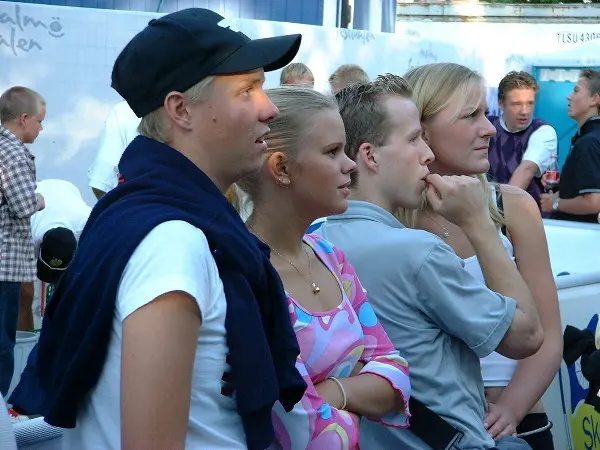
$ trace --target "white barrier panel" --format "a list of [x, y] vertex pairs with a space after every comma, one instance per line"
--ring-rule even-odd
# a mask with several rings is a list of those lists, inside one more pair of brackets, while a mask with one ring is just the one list
[[578, 274], [600, 271], [600, 224], [583, 223], [545, 219], [544, 221], [553, 272], [555, 276], [561, 273]]
[[[588, 328], [595, 331], [600, 311], [600, 225], [549, 220], [545, 220], [545, 228], [548, 240], [552, 269], [556, 279], [563, 330], [568, 324], [580, 329]], [[544, 395], [544, 402], [549, 418], [554, 424], [553, 432], [555, 448], [559, 450], [600, 450], [600, 415], [589, 405], [582, 403], [587, 394], [588, 382], [582, 377], [579, 362], [568, 368], [563, 362], [558, 375]], [[555, 276], [565, 272], [569, 275]]]

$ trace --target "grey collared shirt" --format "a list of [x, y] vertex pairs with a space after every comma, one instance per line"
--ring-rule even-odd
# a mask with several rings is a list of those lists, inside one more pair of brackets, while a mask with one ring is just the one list
[[[316, 232], [344, 251], [368, 293], [368, 297], [392, 342], [409, 363], [413, 396], [442, 416], [465, 435], [458, 445], [460, 449], [484, 449], [494, 447], [494, 442], [484, 428], [485, 402], [479, 359], [494, 351], [512, 323], [516, 307], [516, 301], [491, 291], [464, 270], [464, 263], [449, 246], [436, 236], [425, 231], [406, 228], [390, 213], [374, 204], [352, 200], [346, 213], [328, 218]], [[430, 448], [408, 430], [388, 428], [378, 423], [363, 420], [361, 427], [361, 447], [368, 449], [388, 448], [417, 450]]]

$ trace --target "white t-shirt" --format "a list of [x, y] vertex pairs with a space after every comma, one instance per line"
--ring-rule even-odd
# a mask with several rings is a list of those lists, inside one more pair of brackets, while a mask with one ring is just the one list
[[[517, 361], [506, 357], [496, 352], [494, 352], [480, 359], [483, 383], [485, 387], [504, 387], [508, 385], [517, 367]], [[477, 256], [475, 255], [464, 260], [464, 269], [468, 272], [476, 279], [485, 285], [485, 278]], [[513, 261], [515, 261], [513, 244], [510, 241], [504, 234], [500, 233], [500, 238], [505, 249]]]
[[106, 193], [118, 185], [118, 164], [125, 149], [129, 144], [138, 134], [137, 129], [141, 119], [136, 116], [127, 103], [123, 101], [114, 106], [106, 120], [101, 138], [100, 146], [95, 160], [88, 170], [89, 186], [100, 190]]
[[[517, 361], [506, 357], [496, 352], [494, 352], [480, 359], [480, 363], [484, 387], [503, 387], [507, 386], [512, 378], [517, 366]], [[468, 258], [464, 259], [464, 269], [468, 272], [477, 280], [486, 285], [485, 277], [477, 256], [475, 255]], [[498, 230], [502, 244], [510, 258], [515, 262], [514, 248], [508, 237]], [[495, 202], [496, 199], [495, 188], [492, 187], [492, 197]]]
[[118, 289], [115, 313], [107, 357], [98, 383], [78, 414], [76, 428], [64, 431], [64, 449], [101, 450], [121, 449], [120, 410], [122, 323], [129, 315], [161, 295], [173, 291], [183, 291], [195, 298], [202, 314], [202, 321], [193, 369], [191, 401], [186, 444], [187, 449], [235, 450], [246, 449], [244, 432], [240, 417], [237, 413], [234, 398], [221, 395], [221, 380], [226, 367], [225, 359], [228, 351], [225, 326], [226, 302], [223, 286], [204, 234], [201, 230], [183, 221], [170, 221], [159, 225], [147, 235], [132, 255], [123, 273]]
[[48, 179], [37, 182], [36, 192], [41, 194], [44, 198], [45, 202], [45, 208], [31, 216], [31, 222], [32, 236], [37, 252], [39, 244], [45, 233], [49, 230], [58, 227], [63, 227], [72, 230], [78, 240], [92, 209], [83, 199], [80, 192], [76, 186], [67, 181], [55, 179]]
[[[536, 164], [538, 168], [536, 177], [541, 177], [546, 171], [550, 169], [553, 162], [557, 157], [557, 149], [558, 143], [557, 134], [553, 127], [549, 125], [542, 125], [531, 134], [525, 151], [523, 155], [522, 160], [530, 161]], [[506, 131], [510, 132], [507, 127], [503, 117], [500, 117], [500, 124]]]

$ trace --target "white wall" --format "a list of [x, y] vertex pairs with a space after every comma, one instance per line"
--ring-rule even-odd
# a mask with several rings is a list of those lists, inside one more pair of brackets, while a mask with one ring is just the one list
[[[87, 170], [94, 158], [104, 120], [110, 109], [121, 98], [110, 87], [110, 74], [115, 58], [124, 45], [157, 14], [140, 12], [99, 10], [1, 1], [0, 9], [0, 91], [17, 84], [27, 86], [39, 91], [48, 101], [48, 112], [44, 130], [32, 149], [37, 158], [38, 178], [61, 178], [71, 181], [79, 187], [88, 202], [93, 203], [94, 199], [87, 185]], [[246, 20], [233, 21], [242, 31], [254, 38], [290, 33], [303, 33], [302, 47], [295, 60], [307, 63], [315, 74], [316, 88], [326, 92], [328, 76], [342, 63], [357, 63], [364, 67], [371, 77], [387, 72], [403, 74], [408, 68], [429, 62], [450, 61], [461, 63], [481, 71], [492, 87], [508, 70], [525, 68], [537, 58], [552, 60], [553, 52], [566, 52], [581, 60], [595, 54], [600, 59], [600, 30], [597, 25], [445, 22], [416, 22], [408, 19], [397, 22], [397, 34], [373, 33], [368, 31], [335, 29], [296, 24]], [[575, 30], [599, 38], [584, 44], [571, 44], [563, 42], [565, 34]], [[277, 86], [279, 72], [267, 75], [267, 87]], [[488, 98], [494, 110], [494, 95], [492, 89]]]
[[[103, 123], [112, 106], [122, 99], [110, 86], [110, 75], [115, 58], [127, 42], [153, 18], [160, 14], [18, 3], [1, 1], [0, 9], [0, 92], [13, 85], [25, 85], [38, 91], [47, 99], [48, 111], [44, 129], [31, 149], [35, 153], [39, 179], [58, 178], [69, 180], [79, 187], [87, 201], [92, 204], [94, 199], [87, 185], [87, 170], [94, 158]], [[291, 33], [303, 33], [303, 42], [296, 60], [307, 63], [316, 74], [316, 88], [327, 91], [328, 76], [341, 64], [355, 62], [364, 66], [372, 77], [387, 71], [401, 73], [407, 65], [409, 50], [418, 44], [416, 39], [398, 39], [394, 34], [375, 34], [367, 31], [347, 30], [263, 21], [239, 20], [232, 22], [250, 37], [256, 38]], [[278, 72], [267, 75], [267, 87], [278, 86]]]
[[[396, 34], [403, 39], [419, 39], [420, 43], [411, 53], [411, 65], [418, 65], [435, 62], [457, 62], [468, 66], [482, 73], [489, 85], [496, 86], [504, 75], [511, 70], [530, 69], [533, 64], [562, 63], [566, 62], [580, 66], [593, 65], [600, 62], [600, 29], [597, 24], [530, 23], [470, 22], [451, 22], [439, 21], [419, 22], [401, 17], [396, 26]], [[567, 41], [573, 38], [574, 33], [578, 36], [584, 35], [584, 42], [571, 43]]]
[[582, 274], [592, 272], [600, 272], [600, 224], [570, 222], [545, 219], [544, 224], [550, 255], [552, 270], [555, 275], [565, 272], [572, 274]]
[[[568, 272], [572, 274], [556, 277], [563, 330], [568, 324], [583, 330], [595, 315], [600, 314], [600, 225], [550, 220], [544, 220], [553, 274]], [[556, 449], [566, 449], [577, 450], [585, 448], [600, 449], [600, 438], [593, 433], [594, 427], [590, 421], [597, 421], [598, 417], [590, 412], [590, 406], [582, 403], [584, 395], [579, 390], [588, 388], [587, 382], [581, 375], [581, 370], [577, 363], [570, 371], [562, 362], [560, 376], [556, 377], [544, 396], [545, 407], [550, 419], [554, 424], [553, 434]]]
[[116, 56], [124, 45], [153, 15], [147, 14], [60, 7], [34, 4], [22, 4], [0, 1], [0, 92], [13, 85], [23, 85], [39, 91], [47, 100], [47, 114], [43, 130], [35, 144], [30, 147], [36, 156], [38, 179], [49, 178], [61, 178], [71, 181], [79, 187], [89, 203], [93, 203], [93, 197], [87, 185], [86, 172], [94, 157], [98, 138], [104, 121], [112, 106], [121, 99], [110, 87], [110, 72]]

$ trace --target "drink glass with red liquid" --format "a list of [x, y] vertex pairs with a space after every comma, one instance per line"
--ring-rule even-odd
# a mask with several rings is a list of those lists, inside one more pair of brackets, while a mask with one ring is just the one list
[[545, 174], [545, 189], [547, 193], [553, 193], [558, 190], [560, 179], [560, 173], [556, 170], [548, 170]]

